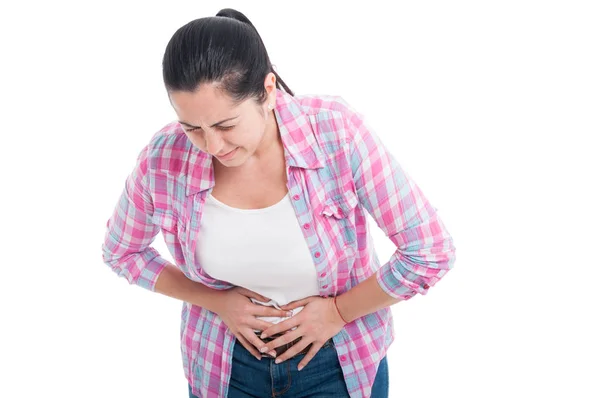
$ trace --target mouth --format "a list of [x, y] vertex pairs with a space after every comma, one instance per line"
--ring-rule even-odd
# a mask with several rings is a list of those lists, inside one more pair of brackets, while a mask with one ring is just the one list
[[234, 157], [239, 147], [223, 155], [217, 155], [218, 158], [222, 160], [228, 160]]

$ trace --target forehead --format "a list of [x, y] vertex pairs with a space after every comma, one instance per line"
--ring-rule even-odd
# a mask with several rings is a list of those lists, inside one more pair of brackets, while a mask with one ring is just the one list
[[211, 124], [220, 120], [231, 116], [234, 111], [240, 111], [241, 105], [236, 105], [228, 95], [211, 84], [203, 84], [194, 92], [177, 91], [169, 94], [170, 101], [179, 118], [193, 124]]

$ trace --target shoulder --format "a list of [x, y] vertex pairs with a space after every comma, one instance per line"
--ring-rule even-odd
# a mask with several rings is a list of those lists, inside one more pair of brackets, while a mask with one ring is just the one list
[[307, 113], [330, 112], [347, 113], [351, 108], [347, 101], [342, 97], [338, 95], [320, 94], [308, 94], [304, 95], [299, 95], [295, 97], [299, 103]]
[[356, 117], [361, 115], [340, 95], [316, 94], [310, 94], [308, 95], [300, 95], [295, 97], [304, 112], [308, 117], [310, 121], [316, 136], [322, 147], [328, 152], [334, 152], [343, 147], [348, 147], [348, 143], [353, 142], [352, 129], [352, 124]]
[[177, 121], [172, 121], [153, 134], [149, 142], [145, 148], [148, 168], [157, 171], [162, 171], [174, 174], [179, 174], [183, 172], [193, 149], [193, 145], [188, 139], [180, 125]]

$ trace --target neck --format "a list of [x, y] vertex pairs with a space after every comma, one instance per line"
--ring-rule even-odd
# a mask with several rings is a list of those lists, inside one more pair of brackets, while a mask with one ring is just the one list
[[280, 135], [274, 112], [270, 110], [266, 126], [266, 130], [264, 135], [257, 149], [254, 153], [252, 157], [257, 161], [262, 161], [263, 159], [267, 159], [271, 157], [274, 151], [277, 152], [277, 150], [282, 148], [282, 144]]

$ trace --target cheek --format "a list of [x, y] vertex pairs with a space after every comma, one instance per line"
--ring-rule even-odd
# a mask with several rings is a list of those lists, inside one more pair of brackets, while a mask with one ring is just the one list
[[244, 141], [247, 145], [252, 146], [257, 146], [263, 138], [265, 126], [258, 123], [252, 128], [248, 129], [243, 133], [243, 137], [242, 141]]
[[191, 143], [197, 147], [201, 149], [205, 149], [206, 143], [203, 137], [199, 134], [186, 134], [186, 135]]

